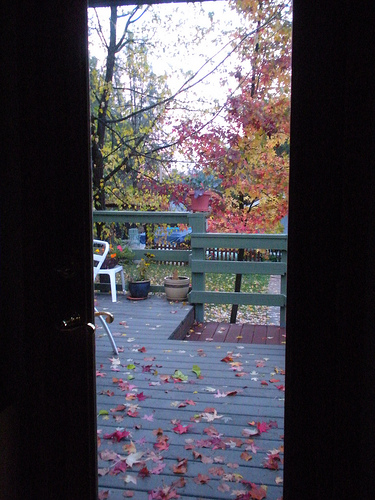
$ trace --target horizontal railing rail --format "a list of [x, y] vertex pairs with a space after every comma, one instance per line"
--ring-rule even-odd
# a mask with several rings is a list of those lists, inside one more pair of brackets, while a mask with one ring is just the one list
[[[101, 222], [109, 225], [113, 223], [124, 224], [128, 223], [145, 225], [149, 224], [160, 225], [166, 224], [170, 225], [185, 224], [191, 227], [193, 231], [201, 231], [205, 229], [206, 217], [206, 213], [178, 212], [164, 212], [142, 211], [93, 211], [93, 223]], [[191, 249], [182, 250], [168, 249], [163, 250], [159, 249], [146, 248], [142, 249], [132, 249], [135, 260], [145, 258], [147, 254], [153, 254], [155, 261], [164, 262], [182, 262], [188, 264], [190, 260], [191, 253]], [[164, 292], [164, 286], [152, 284], [150, 288], [151, 292]]]
[[[218, 304], [259, 305], [280, 307], [280, 325], [285, 327], [286, 313], [286, 288], [287, 266], [287, 235], [247, 234], [227, 233], [223, 234], [202, 232], [204, 233], [191, 233], [191, 240], [192, 254], [191, 258], [192, 284], [192, 290], [189, 295], [189, 301], [195, 304], [196, 318], [199, 322], [204, 320], [204, 305], [209, 303]], [[252, 274], [275, 275], [281, 276], [280, 293], [262, 293], [210, 291], [205, 289], [205, 273], [234, 274]], [[218, 248], [252, 249], [256, 248], [264, 250], [271, 249], [278, 254], [280, 261], [241, 261], [235, 260], [223, 261], [207, 260], [206, 250], [213, 247]]]
[[[109, 224], [115, 223], [156, 224], [166, 224], [170, 225], [187, 224], [192, 228], [191, 236], [191, 247], [185, 250], [179, 249], [133, 249], [135, 259], [140, 259], [151, 253], [155, 256], [155, 260], [163, 262], [177, 262], [190, 263], [192, 276], [192, 289], [188, 296], [189, 300], [195, 307], [195, 316], [198, 321], [204, 321], [204, 305], [209, 303], [218, 304], [229, 304], [271, 306], [280, 307], [280, 325], [285, 327], [286, 313], [287, 253], [287, 235], [220, 233], [206, 233], [206, 213], [176, 212], [144, 212], [122, 211], [93, 211], [93, 221]], [[281, 277], [280, 293], [267, 293], [229, 292], [206, 290], [205, 279], [206, 273], [231, 274], [250, 274], [275, 275]], [[256, 249], [257, 256], [263, 256], [260, 260], [239, 261], [235, 259], [225, 260], [216, 260], [212, 258], [213, 248], [219, 255], [220, 249], [244, 249], [252, 252]], [[151, 291], [157, 292], [164, 291], [163, 285], [151, 285]], [[278, 256], [270, 261], [271, 255]]]

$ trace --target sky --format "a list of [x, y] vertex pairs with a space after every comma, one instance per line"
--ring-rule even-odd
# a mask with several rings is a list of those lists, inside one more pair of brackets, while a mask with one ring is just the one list
[[[232, 10], [226, 1], [210, 1], [201, 3], [158, 4], [152, 7], [134, 26], [135, 37], [143, 37], [145, 31], [157, 28], [154, 36], [150, 36], [149, 50], [150, 62], [155, 73], [168, 75], [168, 86], [174, 92], [183, 84], [186, 78], [182, 73], [189, 71], [194, 73], [202, 68], [195, 81], [211, 71], [219, 62], [223, 60], [232, 48], [228, 45], [230, 33], [243, 23], [241, 16]], [[217, 99], [219, 104], [223, 104], [228, 93], [228, 88], [234, 89], [235, 81], [227, 76], [235, 64], [235, 56], [233, 55], [210, 76], [194, 88], [194, 92], [198, 98], [212, 102]], [[90, 39], [90, 55], [94, 55], [102, 59], [105, 53], [101, 47], [97, 37], [94, 32]], [[110, 8], [101, 8], [97, 10], [103, 26], [107, 26], [110, 13]], [[153, 20], [152, 10], [159, 12], [161, 23]], [[197, 27], [207, 32], [203, 40], [197, 43], [200, 36]], [[229, 78], [227, 85], [221, 85], [224, 78]], [[89, 17], [94, 16], [94, 10], [89, 8]], [[208, 58], [213, 58], [208, 64], [204, 65]]]

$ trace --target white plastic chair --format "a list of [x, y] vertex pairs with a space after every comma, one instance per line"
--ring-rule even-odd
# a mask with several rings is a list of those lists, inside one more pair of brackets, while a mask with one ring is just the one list
[[103, 255], [100, 255], [94, 252], [94, 259], [97, 263], [96, 267], [94, 267], [94, 280], [97, 275], [108, 275], [110, 279], [112, 302], [117, 302], [116, 278], [116, 274], [120, 272], [123, 293], [125, 294], [125, 280], [123, 268], [121, 265], [117, 265], [112, 268], [108, 269], [102, 269], [102, 265], [108, 253], [109, 249], [109, 244], [106, 242], [98, 240], [94, 240], [94, 244], [99, 245], [101, 243], [106, 245]]
[[[100, 271], [102, 265], [108, 253], [109, 249], [109, 245], [107, 242], [99, 240], [94, 240], [94, 244], [93, 259], [94, 263], [93, 274], [94, 281]], [[113, 315], [109, 313], [101, 311], [98, 311], [96, 307], [94, 309], [95, 313], [95, 317], [99, 318], [110, 340], [115, 355], [118, 355], [118, 350], [110, 329], [109, 328], [107, 323], [113, 322]], [[99, 252], [94, 251], [97, 249]]]

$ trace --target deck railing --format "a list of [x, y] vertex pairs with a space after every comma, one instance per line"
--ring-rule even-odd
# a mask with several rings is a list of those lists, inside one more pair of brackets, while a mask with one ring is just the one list
[[[195, 305], [195, 316], [198, 321], [204, 321], [204, 305], [209, 303], [216, 304], [228, 304], [270, 306], [280, 307], [280, 325], [285, 327], [286, 313], [287, 248], [287, 235], [219, 233], [206, 233], [206, 213], [176, 212], [143, 212], [121, 211], [94, 211], [93, 216], [94, 222], [112, 223], [159, 224], [175, 225], [180, 224], [187, 224], [192, 228], [191, 237], [191, 249], [183, 250], [162, 250], [138, 249], [134, 250], [135, 258], [139, 259], [152, 250], [156, 260], [168, 262], [172, 261], [190, 263], [192, 275], [192, 289], [188, 296], [189, 302]], [[281, 282], [280, 293], [264, 293], [228, 292], [206, 290], [205, 279], [206, 273], [233, 274], [253, 274], [276, 275], [281, 276]], [[254, 249], [266, 251], [272, 250], [271, 254], [275, 254], [279, 257], [275, 260], [257, 261], [242, 261], [232, 260], [226, 261], [210, 260], [208, 249], [221, 249]], [[165, 291], [162, 285], [151, 285], [151, 291]]]

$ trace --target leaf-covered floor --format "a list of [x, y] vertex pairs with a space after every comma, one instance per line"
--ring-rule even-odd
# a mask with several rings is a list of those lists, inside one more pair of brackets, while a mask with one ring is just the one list
[[169, 302], [159, 297], [152, 297], [146, 301], [129, 303], [123, 296], [113, 305], [107, 297], [100, 296], [97, 306], [114, 312], [115, 320], [111, 327], [120, 351], [118, 358], [113, 356], [109, 342], [102, 329], [97, 330], [97, 394], [98, 424], [99, 498], [167, 499], [277, 499], [282, 497], [284, 385], [284, 346], [199, 343], [173, 340], [167, 340], [176, 325], [187, 314], [189, 306]]

